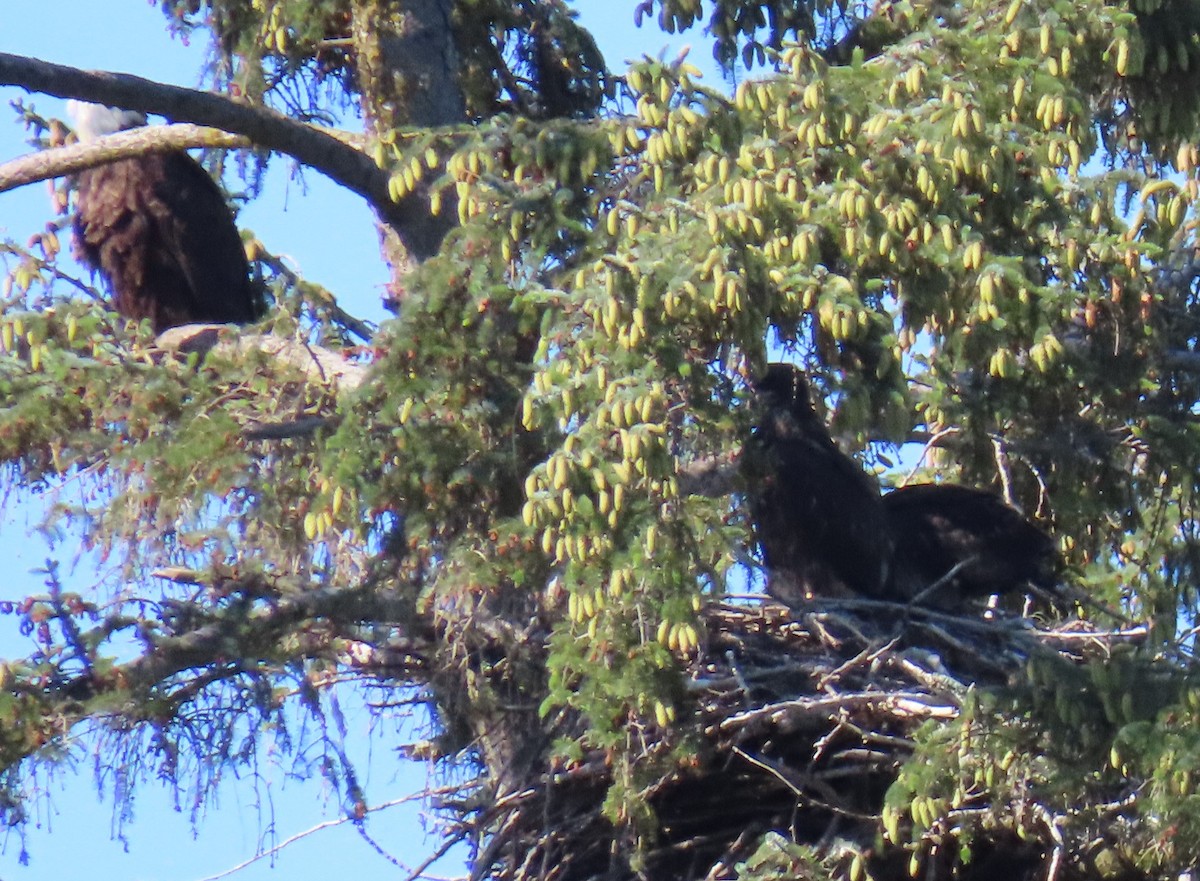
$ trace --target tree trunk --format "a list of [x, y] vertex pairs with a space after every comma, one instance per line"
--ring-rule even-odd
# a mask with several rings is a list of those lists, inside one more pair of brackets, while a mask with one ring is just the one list
[[[386, 0], [354, 0], [352, 7], [352, 32], [357, 54], [357, 71], [367, 135], [373, 140], [392, 135], [403, 127], [437, 128], [462, 124], [465, 120], [465, 102], [458, 80], [458, 58], [451, 25], [452, 0], [412, 0], [401, 4]], [[448, 200], [438, 215], [431, 214], [425, 186], [420, 185], [410, 202], [412, 211], [424, 211], [425, 217], [410, 217], [405, 224], [407, 234], [403, 239], [391, 225], [379, 223], [382, 254], [391, 269], [390, 304], [398, 305], [404, 298], [405, 278], [415, 265], [436, 253], [443, 238], [455, 224], [454, 200]]]

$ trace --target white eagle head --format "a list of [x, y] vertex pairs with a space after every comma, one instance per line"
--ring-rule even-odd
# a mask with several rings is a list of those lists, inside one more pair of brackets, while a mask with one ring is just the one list
[[104, 135], [145, 125], [147, 120], [145, 113], [81, 101], [73, 99], [67, 102], [67, 113], [73, 123], [74, 130], [80, 141], [89, 141]]

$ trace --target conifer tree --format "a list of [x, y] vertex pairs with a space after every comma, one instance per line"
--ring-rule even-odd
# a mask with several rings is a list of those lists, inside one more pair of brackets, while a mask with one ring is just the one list
[[[430, 753], [471, 775], [445, 815], [449, 832], [475, 844], [473, 878], [525, 879], [783, 877], [1176, 878], [1200, 859], [1200, 690], [1194, 665], [1200, 320], [1195, 269], [1200, 5], [1192, 0], [894, 0], [646, 0], [621, 6], [646, 28], [698, 29], [737, 86], [704, 82], [686, 57], [610, 70], [563, 0], [161, 0], [168, 27], [213, 41], [208, 95], [0, 55], [0, 81], [211, 127], [176, 131], [188, 144], [243, 148], [263, 163], [286, 153], [356, 191], [377, 211], [395, 313], [350, 367], [327, 357], [369, 332], [255, 241], [247, 244], [273, 294], [267, 320], [189, 349], [122, 320], [62, 280], [61, 216], [27, 247], [9, 241], [0, 327], [0, 473], [8, 499], [58, 491], [50, 519], [119, 566], [115, 577], [79, 593], [57, 580], [12, 608], [40, 648], [0, 665], [0, 813], [19, 824], [27, 775], [69, 753], [73, 730], [101, 724], [112, 763], [176, 779], [257, 760], [269, 729], [321, 708], [333, 683], [350, 678], [421, 696], [440, 730]], [[762, 582], [738, 458], [756, 417], [749, 379], [782, 357], [804, 366], [834, 437], [894, 486], [913, 476], [893, 467], [902, 444], [924, 444], [916, 475], [1000, 492], [1055, 537], [1070, 587], [1036, 623], [818, 598], [808, 610], [724, 597]], [[48, 148], [20, 181], [70, 173], [61, 124], [26, 115]], [[350, 107], [363, 130], [329, 134], [313, 123]], [[361, 811], [370, 805], [349, 766], [328, 772]], [[1073, 595], [1116, 609], [1138, 626], [1065, 606]]]

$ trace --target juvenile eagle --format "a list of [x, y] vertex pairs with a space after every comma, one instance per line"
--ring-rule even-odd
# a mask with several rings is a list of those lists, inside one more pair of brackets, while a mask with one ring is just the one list
[[[121, 159], [78, 173], [74, 231], [82, 258], [103, 277], [110, 290], [115, 311], [133, 320], [150, 319], [156, 333], [174, 326], [192, 323], [248, 323], [261, 317], [266, 309], [260, 288], [251, 280], [247, 258], [231, 212], [217, 184], [188, 153], [180, 150]], [[145, 124], [145, 114], [71, 100], [67, 107], [80, 141]]]
[[812, 595], [858, 595], [873, 598], [887, 598], [892, 547], [887, 519], [877, 485], [858, 464], [837, 448], [811, 403], [806, 376], [790, 364], [772, 364], [755, 386], [760, 396], [761, 418], [754, 432], [747, 462], [752, 489], [750, 505], [768, 574], [767, 593], [790, 605]]
[[916, 598], [961, 564], [957, 572], [929, 596], [922, 599], [924, 605], [956, 606], [960, 600], [1002, 594], [1022, 589], [1028, 584], [1053, 592], [1058, 561], [1054, 541], [1015, 509], [991, 493], [954, 484], [916, 484], [894, 490], [882, 498], [895, 548], [892, 574], [895, 593], [906, 600]]

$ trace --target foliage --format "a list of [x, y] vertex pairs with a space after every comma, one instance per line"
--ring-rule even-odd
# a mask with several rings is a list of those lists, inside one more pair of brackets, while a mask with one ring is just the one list
[[[355, 19], [371, 6], [346, 0], [160, 0], [173, 30], [186, 35], [205, 29], [214, 35], [219, 59], [211, 72], [216, 83], [256, 100], [272, 99], [297, 116], [328, 121], [351, 104], [362, 87], [358, 80]], [[508, 2], [500, 0], [463, 0], [454, 4], [453, 23], [459, 38], [462, 84], [471, 117], [487, 117], [505, 109], [536, 119], [594, 113], [604, 94], [604, 63], [589, 34], [575, 24], [568, 6], [560, 0]]]
[[[440, 749], [481, 766], [497, 801], [546, 771], [603, 757], [605, 817], [635, 866], [655, 842], [654, 787], [694, 762], [705, 738], [680, 663], [706, 657], [705, 603], [745, 581], [754, 543], [737, 492], [697, 493], [688, 478], [696, 465], [737, 454], [752, 418], [746, 380], [781, 350], [811, 371], [839, 438], [881, 463], [914, 438], [930, 441], [921, 472], [1001, 489], [1053, 531], [1081, 589], [1153, 624], [1146, 644], [1128, 657], [1037, 660], [1024, 680], [971, 693], [952, 722], [929, 723], [878, 812], [878, 832], [916, 861], [953, 826], [967, 866], [974, 837], [1017, 835], [1083, 851], [1098, 834], [1106, 847], [1088, 859], [1165, 877], [1197, 859], [1193, 664], [1176, 632], [1196, 619], [1197, 335], [1194, 203], [1200, 191], [1194, 90], [1197, 4], [1074, 2], [714, 3], [708, 22], [718, 59], [762, 66], [732, 92], [704, 84], [688, 59], [639, 61], [624, 77], [626, 105], [600, 103], [612, 91], [598, 52], [561, 2], [458, 2], [454, 22], [468, 120], [453, 131], [400, 131], [371, 145], [398, 198], [420, 191], [459, 222], [438, 256], [394, 283], [410, 292], [401, 317], [375, 336], [372, 380], [352, 395], [263, 357], [177, 356], [67, 288], [53, 224], [29, 249], [11, 244], [0, 334], [0, 450], [9, 494], [55, 493], [46, 526], [78, 529], [88, 547], [121, 563], [120, 575], [93, 596], [68, 597], [57, 586], [14, 609], [38, 636], [38, 654], [7, 667], [2, 752], [14, 793], [22, 760], [68, 752], [73, 725], [116, 717], [131, 733], [232, 763], [253, 754], [191, 728], [188, 713], [211, 704], [225, 718], [278, 719], [279, 703], [297, 699], [316, 713], [328, 669], [424, 685], [446, 735]], [[355, 67], [356, 3], [163, 2], [173, 28], [211, 32], [222, 65], [212, 81], [307, 119], [326, 118], [352, 102], [369, 111], [374, 87]], [[332, 346], [349, 342], [344, 314], [260, 252], [278, 287], [270, 331]], [[865, 872], [865, 858], [770, 839], [737, 854], [753, 877]], [[700, 21], [700, 3], [668, 0], [637, 6], [669, 31]], [[252, 429], [317, 416], [318, 429], [264, 441]], [[1071, 829], [1020, 812], [1029, 795]], [[488, 742], [500, 730], [520, 748]]]

